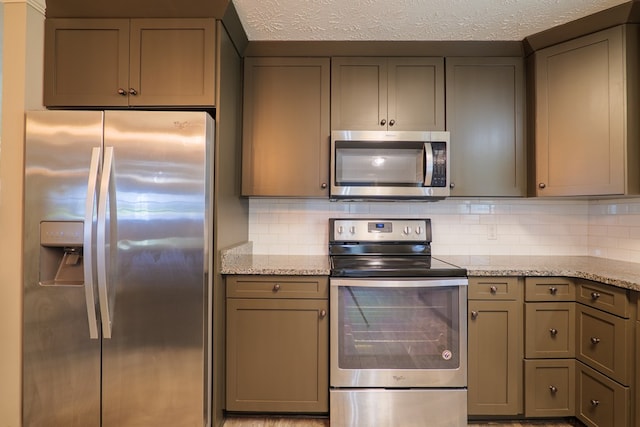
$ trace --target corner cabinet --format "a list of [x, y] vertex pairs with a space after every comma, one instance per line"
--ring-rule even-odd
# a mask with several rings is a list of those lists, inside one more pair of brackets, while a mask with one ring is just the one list
[[53, 107], [206, 106], [213, 106], [215, 102], [215, 20], [206, 18], [168, 19], [46, 19], [45, 24], [44, 106]]
[[425, 131], [445, 129], [444, 70], [444, 58], [423, 57], [408, 58], [364, 57], [351, 58], [335, 56], [332, 60], [331, 83], [331, 130], [362, 130]]
[[640, 25], [628, 24], [614, 27], [540, 50], [535, 53], [535, 96], [536, 100], [535, 141], [535, 187], [529, 191], [538, 196], [580, 196], [625, 195], [640, 193], [640, 177], [639, 122], [637, 118], [639, 110], [638, 36]]
[[324, 197], [329, 197], [329, 172], [330, 110], [330, 58], [245, 58], [244, 85], [243, 161], [242, 192], [243, 196]]
[[292, 413], [328, 413], [328, 278], [311, 276], [228, 276], [226, 280], [227, 294], [226, 410], [233, 412]]
[[477, 58], [447, 57], [446, 62], [446, 107], [447, 129], [451, 134], [451, 196], [526, 196], [526, 173], [524, 129], [524, 74], [522, 58]]
[[522, 279], [517, 277], [469, 277], [468, 324], [468, 416], [486, 416], [518, 415], [523, 413], [523, 386], [522, 381], [523, 369], [522, 365], [523, 353], [522, 333], [523, 329], [522, 312]]

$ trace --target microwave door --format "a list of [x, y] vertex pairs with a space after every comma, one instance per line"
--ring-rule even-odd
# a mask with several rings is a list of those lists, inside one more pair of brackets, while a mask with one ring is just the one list
[[434, 164], [433, 153], [431, 143], [425, 143], [424, 146], [424, 157], [423, 155], [424, 164], [423, 168], [424, 172], [423, 186], [430, 186], [433, 180], [433, 168]]

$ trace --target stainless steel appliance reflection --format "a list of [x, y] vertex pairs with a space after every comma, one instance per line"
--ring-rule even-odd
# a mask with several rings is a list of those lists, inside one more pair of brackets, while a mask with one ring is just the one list
[[330, 284], [330, 410], [331, 424], [339, 426], [462, 426], [467, 424], [466, 398], [467, 376], [467, 334], [466, 315], [467, 285], [466, 270], [431, 257], [431, 220], [349, 220], [331, 219], [330, 224], [330, 253], [332, 265]]
[[210, 414], [210, 309], [212, 220], [211, 209], [213, 139], [214, 121], [208, 114], [197, 112], [102, 111], [40, 111], [27, 113], [26, 142], [25, 199], [23, 426], [28, 427], [208, 426]]

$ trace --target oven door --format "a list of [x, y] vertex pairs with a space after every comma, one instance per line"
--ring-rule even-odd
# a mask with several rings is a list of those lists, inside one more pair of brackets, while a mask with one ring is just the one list
[[330, 278], [330, 386], [335, 387], [368, 387], [397, 388], [434, 387], [467, 387], [466, 367], [467, 335], [466, 312], [468, 282], [466, 278], [432, 278], [408, 279], [400, 278], [380, 279], [374, 278], [358, 279]]

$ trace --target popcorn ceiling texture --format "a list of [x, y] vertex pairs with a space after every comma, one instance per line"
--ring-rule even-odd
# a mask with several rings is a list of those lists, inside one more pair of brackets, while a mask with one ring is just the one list
[[530, 35], [603, 10], [624, 3], [629, 0], [233, 0], [249, 39], [257, 41], [280, 40], [300, 41], [323, 40], [374, 40], [405, 41], [468, 40], [484, 41], [495, 40], [509, 41], [514, 40], [519, 41]]

